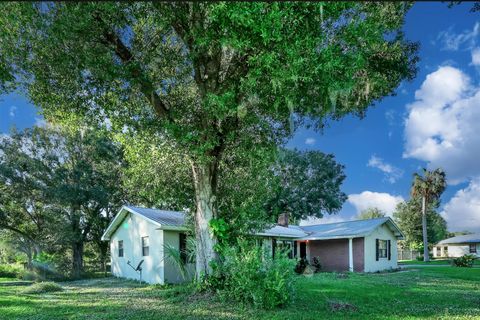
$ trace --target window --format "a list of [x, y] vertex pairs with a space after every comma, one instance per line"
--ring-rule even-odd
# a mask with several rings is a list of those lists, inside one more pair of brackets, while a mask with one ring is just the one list
[[123, 257], [124, 255], [123, 240], [119, 240], [118, 243], [118, 257]]
[[436, 247], [436, 255], [437, 257], [441, 257], [442, 256], [441, 251], [441, 247]]
[[295, 257], [293, 256], [294, 252], [294, 243], [293, 241], [285, 240], [280, 240], [272, 239], [272, 243], [273, 257], [274, 257], [277, 251], [287, 255], [287, 257], [291, 259]]
[[387, 244], [387, 240], [378, 240], [378, 257], [381, 258], [387, 258], [387, 248], [388, 248]]
[[443, 256], [448, 257], [448, 246], [444, 246], [443, 251]]
[[149, 237], [147, 236], [141, 238], [142, 248], [142, 255], [145, 256], [149, 256]]
[[470, 245], [469, 243], [469, 253], [477, 253], [476, 246], [476, 244], [475, 243], [471, 243]]
[[180, 233], [179, 236], [179, 246], [180, 258], [183, 263], [187, 263], [187, 238], [185, 233]]

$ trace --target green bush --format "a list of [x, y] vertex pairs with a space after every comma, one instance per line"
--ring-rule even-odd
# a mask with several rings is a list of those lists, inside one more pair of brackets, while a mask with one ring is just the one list
[[472, 267], [476, 258], [475, 256], [470, 254], [467, 254], [460, 257], [456, 258], [453, 259], [452, 262], [453, 265], [459, 267]]
[[25, 288], [23, 291], [23, 293], [31, 294], [35, 294], [46, 293], [63, 291], [63, 287], [56, 283], [52, 282], [41, 282], [33, 284], [29, 287]]
[[11, 264], [3, 264], [5, 265], [0, 265], [0, 277], [5, 278], [18, 278], [20, 273], [23, 271], [23, 267], [19, 265]]
[[290, 300], [293, 293], [294, 269], [295, 261], [289, 259], [282, 253], [277, 253], [275, 258], [273, 259], [268, 255], [263, 254], [262, 249], [246, 241], [241, 241], [238, 245], [230, 247], [223, 248], [221, 253], [222, 257], [220, 261], [212, 266], [214, 271], [213, 275], [206, 279], [204, 283], [208, 288], [216, 290], [221, 298], [229, 301], [233, 300], [268, 309], [287, 304]]

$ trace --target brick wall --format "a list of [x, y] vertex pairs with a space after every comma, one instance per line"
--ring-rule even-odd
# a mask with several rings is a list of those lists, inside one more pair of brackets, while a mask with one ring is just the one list
[[[310, 255], [311, 258], [319, 256], [323, 271], [348, 271], [349, 265], [348, 239], [336, 239], [332, 240], [319, 240], [309, 241]], [[354, 270], [358, 272], [364, 272], [364, 238], [353, 238], [353, 248]]]

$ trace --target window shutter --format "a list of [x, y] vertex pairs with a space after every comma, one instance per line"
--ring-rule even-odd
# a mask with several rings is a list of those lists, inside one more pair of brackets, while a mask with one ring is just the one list
[[376, 261], [379, 261], [379, 239], [376, 239]]
[[272, 239], [272, 258], [276, 257], [275, 256], [276, 243], [276, 239]]
[[388, 260], [391, 260], [391, 240], [388, 240], [387, 244], [388, 254], [387, 252], [388, 256]]
[[293, 241], [293, 257], [296, 258], [297, 256], [297, 241]]

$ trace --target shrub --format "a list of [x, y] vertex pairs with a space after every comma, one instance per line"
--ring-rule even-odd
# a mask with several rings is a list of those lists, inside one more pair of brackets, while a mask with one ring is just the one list
[[320, 272], [321, 268], [321, 265], [319, 257], [313, 257], [312, 261], [312, 265], [314, 269], [315, 274], [316, 273]]
[[221, 298], [229, 301], [233, 300], [269, 309], [286, 304], [290, 299], [293, 293], [294, 270], [294, 261], [290, 260], [282, 253], [276, 253], [276, 257], [273, 259], [268, 255], [263, 254], [261, 248], [246, 241], [240, 241], [238, 245], [230, 247], [224, 247], [221, 251], [222, 259], [217, 263], [212, 266], [215, 273], [203, 282], [208, 288], [216, 290]]
[[308, 261], [306, 259], [302, 258], [298, 260], [294, 270], [297, 274], [302, 274], [307, 266], [308, 265]]
[[472, 267], [476, 258], [475, 256], [470, 254], [467, 254], [460, 257], [456, 258], [455, 257], [452, 261], [453, 265], [459, 267]]
[[294, 270], [297, 274], [304, 274], [306, 270], [307, 270], [309, 266], [312, 270], [308, 270], [307, 273], [310, 274], [311, 272], [316, 273], [320, 272], [321, 269], [321, 265], [319, 257], [313, 257], [311, 266], [307, 259], [302, 258], [298, 260]]
[[41, 282], [33, 284], [29, 287], [28, 287], [23, 290], [23, 293], [32, 294], [36, 294], [54, 292], [63, 291], [63, 287], [56, 283], [52, 282]]
[[23, 267], [22, 267], [19, 265], [10, 264], [6, 264], [4, 265], [0, 265], [0, 277], [7, 278], [17, 278], [22, 271], [23, 271]]

